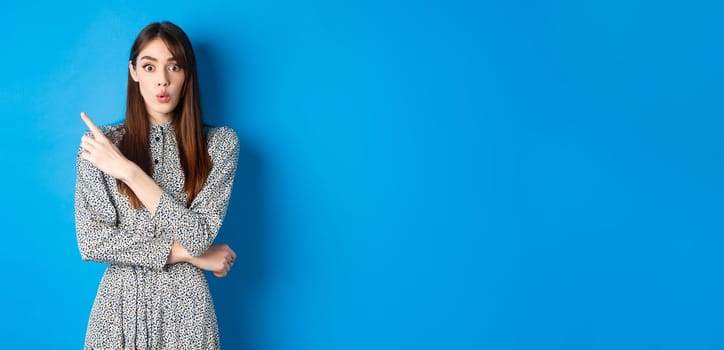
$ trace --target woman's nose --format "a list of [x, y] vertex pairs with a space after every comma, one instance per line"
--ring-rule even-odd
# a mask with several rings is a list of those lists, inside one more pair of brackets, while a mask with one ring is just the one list
[[166, 74], [160, 74], [159, 79], [157, 83], [158, 86], [168, 86], [169, 84], [169, 80]]

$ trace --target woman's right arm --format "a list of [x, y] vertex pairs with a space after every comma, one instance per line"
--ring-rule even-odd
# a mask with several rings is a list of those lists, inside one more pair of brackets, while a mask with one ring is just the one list
[[90, 163], [79, 155], [77, 159], [77, 172], [75, 198], [75, 214], [77, 239], [81, 257], [85, 260], [124, 265], [144, 266], [154, 269], [160, 269], [166, 264], [172, 247], [173, 241], [169, 239], [150, 237], [139, 232], [131, 232], [118, 226], [117, 211], [111, 200], [103, 173]]

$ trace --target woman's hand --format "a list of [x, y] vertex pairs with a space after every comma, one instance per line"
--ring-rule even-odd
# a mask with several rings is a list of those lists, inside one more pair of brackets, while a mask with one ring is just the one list
[[81, 138], [82, 158], [89, 161], [101, 171], [116, 179], [123, 181], [127, 179], [135, 164], [128, 160], [103, 132], [92, 122], [85, 112], [81, 112], [81, 117], [92, 133], [94, 137], [84, 136]]
[[221, 278], [226, 276], [233, 265], [233, 263], [236, 258], [235, 252], [226, 244], [213, 244], [206, 252], [200, 256], [190, 258], [189, 263], [201, 269], [213, 272], [214, 276]]

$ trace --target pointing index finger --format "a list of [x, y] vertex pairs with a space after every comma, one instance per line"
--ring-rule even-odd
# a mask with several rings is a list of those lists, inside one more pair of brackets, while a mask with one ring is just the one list
[[81, 117], [84, 122], [96, 138], [100, 136], [105, 136], [103, 132], [96, 126], [90, 118], [85, 112], [81, 112]]

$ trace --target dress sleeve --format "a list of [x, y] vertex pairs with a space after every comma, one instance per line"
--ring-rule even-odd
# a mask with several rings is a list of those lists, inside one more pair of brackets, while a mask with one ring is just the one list
[[237, 135], [232, 129], [223, 127], [217, 129], [208, 136], [209, 154], [212, 161], [212, 169], [201, 190], [191, 203], [190, 207], [186, 208], [185, 203], [177, 199], [164, 190], [160, 198], [157, 209], [152, 220], [156, 231], [160, 231], [161, 235], [179, 243], [193, 256], [200, 256], [209, 249], [219, 231], [225, 216], [237, 166], [239, 151], [239, 143]]
[[165, 238], [154, 238], [146, 234], [140, 234], [140, 228], [123, 228], [118, 225], [117, 210], [110, 197], [108, 184], [103, 173], [88, 161], [83, 159], [79, 152], [77, 160], [77, 172], [75, 196], [75, 212], [76, 232], [79, 250], [83, 260], [123, 265], [142, 266], [157, 270], [161, 269], [165, 265], [172, 246], [173, 241]]

